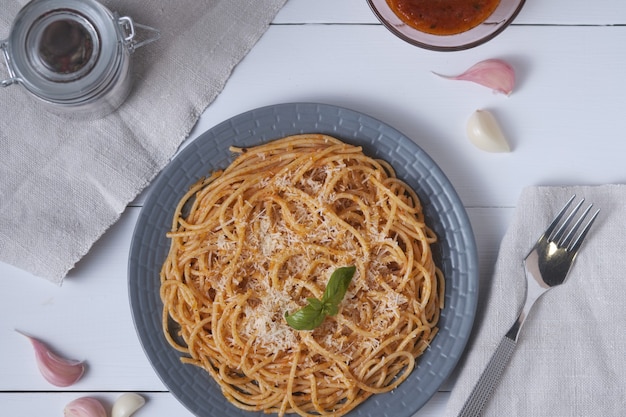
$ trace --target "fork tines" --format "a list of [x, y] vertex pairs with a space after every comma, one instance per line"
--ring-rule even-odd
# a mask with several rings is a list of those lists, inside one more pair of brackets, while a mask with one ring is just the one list
[[562, 218], [566, 213], [577, 195], [573, 195], [561, 210], [547, 230], [546, 235], [549, 241], [555, 242], [558, 247], [565, 247], [568, 252], [577, 252], [590, 228], [597, 216], [600, 210], [595, 210], [589, 219], [585, 221], [594, 204], [589, 204], [583, 212], [579, 214], [578, 213], [585, 200], [584, 198], [573, 207], [561, 224], [560, 222]]

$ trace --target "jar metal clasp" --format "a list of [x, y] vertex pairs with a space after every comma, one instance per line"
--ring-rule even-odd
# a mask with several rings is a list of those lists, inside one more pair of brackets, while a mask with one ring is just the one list
[[4, 40], [0, 42], [0, 49], [2, 49], [2, 53], [4, 57], [5, 62], [9, 78], [3, 79], [0, 82], [1, 87], [6, 87], [19, 82], [19, 78], [16, 77], [11, 61], [11, 59], [7, 50], [8, 44], [8, 40]]
[[[131, 52], [139, 48], [160, 39], [160, 31], [154, 28], [134, 22], [129, 16], [122, 16], [117, 19], [122, 35], [123, 42], [129, 50]], [[138, 41], [136, 39], [136, 31], [135, 27], [149, 32], [149, 36], [145, 39]]]

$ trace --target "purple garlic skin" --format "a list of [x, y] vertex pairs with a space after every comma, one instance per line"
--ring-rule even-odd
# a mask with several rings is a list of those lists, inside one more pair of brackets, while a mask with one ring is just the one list
[[64, 417], [108, 417], [105, 409], [101, 402], [94, 398], [90, 397], [82, 397], [74, 400], [67, 404], [64, 409]]
[[83, 376], [85, 369], [85, 365], [83, 361], [68, 359], [62, 357], [52, 352], [46, 344], [33, 337], [20, 332], [23, 335], [29, 339], [34, 349], [38, 367], [43, 377], [51, 384], [60, 387], [67, 387], [77, 382]]
[[504, 94], [508, 96], [512, 93], [515, 85], [515, 69], [507, 62], [500, 59], [488, 59], [477, 63], [461, 74], [454, 76], [448, 76], [434, 73], [440, 77], [452, 80], [461, 80], [473, 82], [492, 89], [496, 93]]

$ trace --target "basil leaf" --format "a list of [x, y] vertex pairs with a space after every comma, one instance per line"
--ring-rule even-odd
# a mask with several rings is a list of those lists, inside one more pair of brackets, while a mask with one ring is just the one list
[[344, 297], [351, 282], [353, 276], [356, 270], [356, 266], [350, 266], [348, 267], [342, 267], [335, 270], [332, 274], [325, 290], [321, 301], [326, 308], [329, 315], [333, 316], [337, 314], [339, 304], [340, 304]]
[[326, 315], [323, 311], [321, 302], [319, 300], [315, 299], [318, 309], [310, 303], [294, 313], [290, 315], [286, 312], [285, 315], [285, 319], [290, 326], [297, 330], [312, 330], [318, 327], [325, 319]]
[[323, 305], [321, 301], [316, 298], [310, 297], [312, 298], [307, 298], [308, 303], [315, 309], [320, 310], [318, 311], [323, 311]]
[[323, 313], [327, 316], [334, 316], [338, 313], [338, 309], [339, 311], [338, 305], [327, 303], [323, 305]]
[[327, 315], [334, 316], [338, 313], [339, 306], [345, 295], [356, 270], [355, 266], [339, 268], [332, 273], [321, 300], [314, 298], [307, 298], [308, 304], [291, 315], [285, 311], [285, 319], [290, 326], [297, 330], [313, 330], [322, 324]]

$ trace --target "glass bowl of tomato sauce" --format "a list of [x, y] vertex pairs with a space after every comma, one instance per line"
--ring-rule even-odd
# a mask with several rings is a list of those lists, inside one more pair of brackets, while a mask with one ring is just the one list
[[513, 21], [524, 5], [525, 0], [367, 0], [374, 13], [387, 29], [403, 40], [417, 46], [427, 49], [441, 51], [457, 51], [471, 48], [486, 42], [499, 34]]

